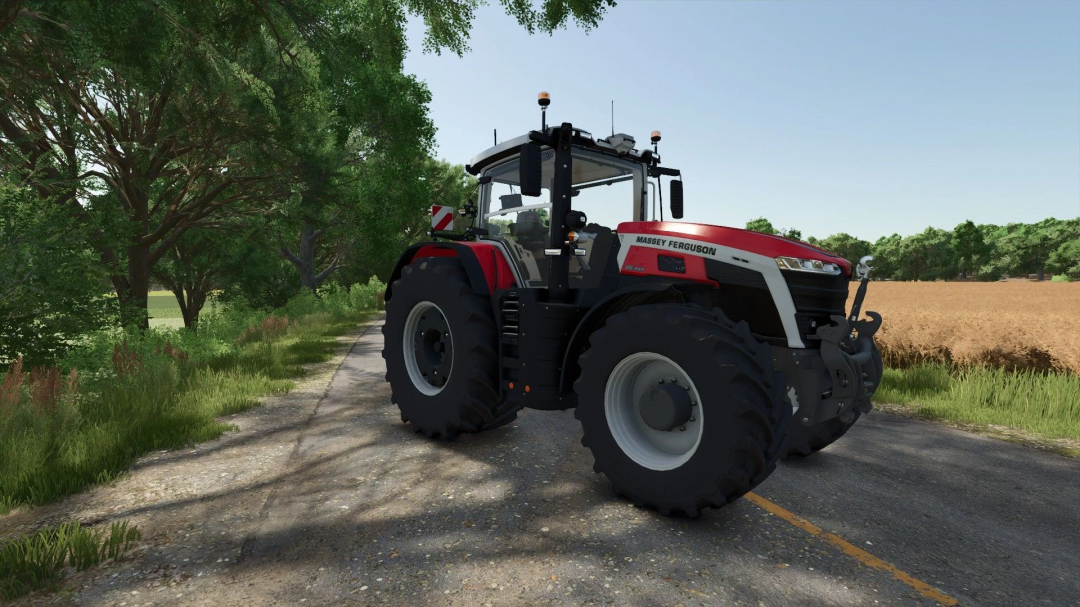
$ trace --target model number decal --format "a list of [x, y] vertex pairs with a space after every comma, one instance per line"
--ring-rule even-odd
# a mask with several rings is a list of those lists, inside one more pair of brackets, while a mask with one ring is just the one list
[[676, 240], [671, 240], [647, 236], [637, 236], [635, 242], [638, 243], [662, 247], [707, 255], [715, 256], [717, 252], [717, 248], [697, 243], [687, 242]]

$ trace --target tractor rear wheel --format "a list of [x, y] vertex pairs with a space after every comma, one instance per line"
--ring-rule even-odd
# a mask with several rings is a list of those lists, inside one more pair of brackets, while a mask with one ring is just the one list
[[603, 327], [592, 334], [589, 349], [579, 357], [581, 373], [574, 386], [580, 398], [576, 413], [585, 433], [581, 443], [593, 452], [595, 470], [608, 476], [615, 491], [641, 506], [653, 508], [666, 515], [677, 513], [693, 518], [705, 507], [718, 508], [750, 491], [772, 472], [784, 447], [785, 430], [791, 415], [783, 374], [774, 369], [770, 349], [752, 336], [745, 322], [733, 323], [718, 308], [711, 311], [679, 305], [647, 305], [611, 316]]
[[403, 268], [400, 278], [393, 282], [391, 299], [386, 304], [383, 356], [386, 362], [386, 379], [391, 384], [392, 400], [400, 408], [402, 421], [411, 423], [416, 431], [429, 437], [452, 439], [462, 432], [475, 432], [500, 426], [516, 418], [517, 408], [500, 400], [498, 386], [498, 349], [497, 332], [490, 301], [474, 293], [460, 261], [452, 258], [425, 258]]

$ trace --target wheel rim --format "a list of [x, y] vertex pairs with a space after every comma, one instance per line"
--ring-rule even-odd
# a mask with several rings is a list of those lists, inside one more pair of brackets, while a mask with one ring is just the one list
[[444, 313], [435, 303], [424, 301], [414, 305], [406, 320], [403, 338], [403, 355], [408, 374], [413, 384], [421, 393], [431, 396], [441, 392], [449, 379], [453, 369], [453, 337]]
[[[681, 466], [693, 456], [700, 444], [703, 431], [703, 414], [700, 395], [688, 374], [671, 359], [655, 353], [641, 352], [628, 356], [618, 363], [609, 376], [605, 391], [604, 401], [605, 413], [611, 433], [624, 453], [640, 465], [653, 470], [670, 470]], [[669, 392], [672, 386], [678, 386], [692, 402], [689, 420], [669, 430], [657, 429], [649, 425], [656, 417], [649, 414], [652, 409], [643, 409], [643, 404], [661, 388]], [[675, 423], [682, 419], [677, 417]]]

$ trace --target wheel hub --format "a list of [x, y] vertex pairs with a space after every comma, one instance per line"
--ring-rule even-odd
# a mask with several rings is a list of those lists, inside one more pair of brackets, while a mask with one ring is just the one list
[[692, 401], [689, 395], [688, 390], [673, 383], [667, 383], [647, 389], [641, 396], [638, 403], [640, 414], [643, 420], [650, 428], [660, 431], [669, 431], [683, 427], [691, 419], [692, 411]]
[[446, 318], [439, 307], [430, 302], [419, 302], [411, 311], [406, 321], [404, 339], [406, 366], [414, 386], [424, 394], [433, 395], [439, 392], [446, 384], [451, 374], [453, 366], [453, 338]]
[[669, 470], [677, 468], [689, 460], [697, 450], [703, 435], [703, 414], [700, 396], [692, 380], [683, 368], [667, 357], [654, 352], [638, 352], [627, 356], [616, 365], [609, 375], [604, 394], [604, 407], [609, 429], [616, 442], [625, 454], [637, 463], [651, 470]]

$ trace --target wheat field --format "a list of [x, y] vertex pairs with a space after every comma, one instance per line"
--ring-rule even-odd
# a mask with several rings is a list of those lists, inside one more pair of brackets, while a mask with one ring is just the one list
[[[1054, 371], [1080, 374], [1080, 283], [1057, 283], [1017, 280], [991, 283], [959, 282], [871, 282], [862, 309], [880, 312], [884, 323], [876, 336], [887, 366], [901, 368], [928, 361], [944, 362], [960, 366], [984, 366], [1013, 370]], [[859, 285], [851, 283], [849, 307]]]

